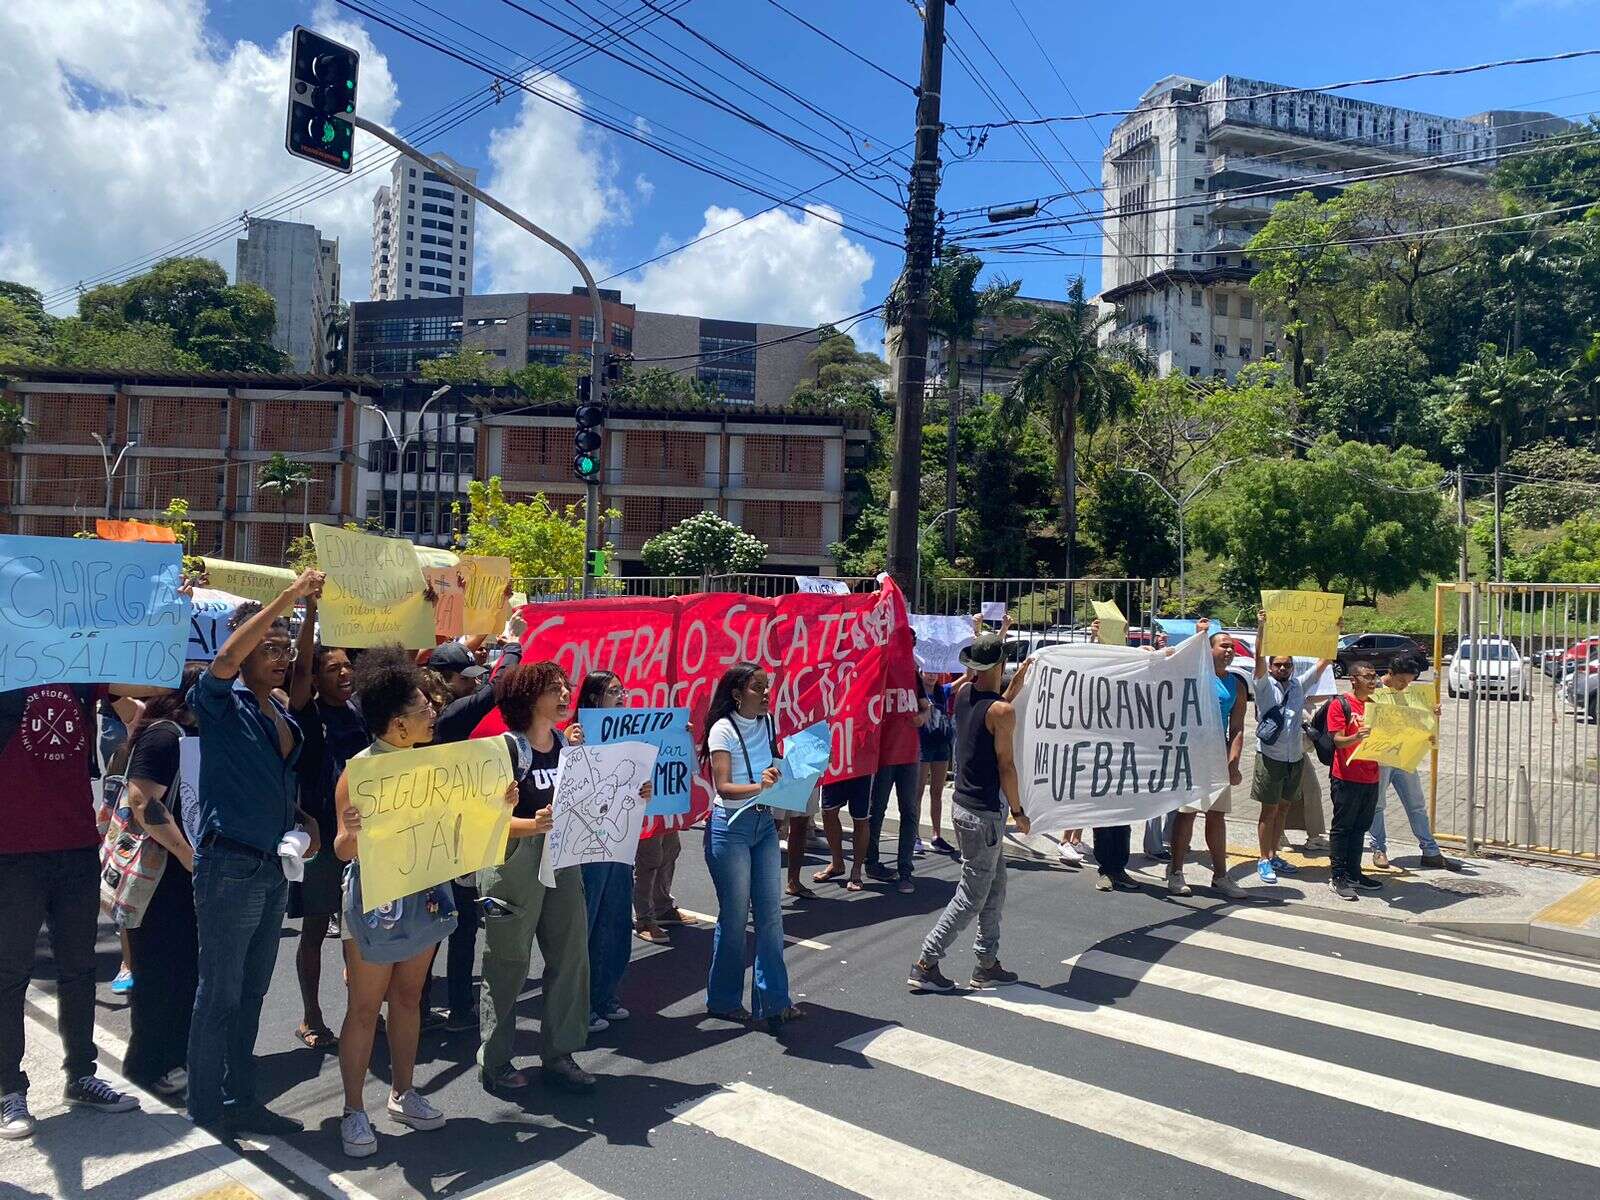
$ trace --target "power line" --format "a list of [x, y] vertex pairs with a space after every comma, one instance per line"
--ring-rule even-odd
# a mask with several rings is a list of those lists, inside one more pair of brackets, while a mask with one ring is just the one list
[[793, 11], [777, 0], [767, 0], [770, 4], [836, 47], [891, 81], [905, 88], [914, 95], [920, 94], [920, 89], [874, 62]]

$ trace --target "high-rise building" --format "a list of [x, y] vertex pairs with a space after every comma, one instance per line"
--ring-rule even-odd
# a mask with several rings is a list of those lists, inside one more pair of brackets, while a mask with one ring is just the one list
[[325, 373], [330, 369], [326, 358], [329, 317], [341, 297], [338, 240], [324, 239], [313, 225], [249, 217], [245, 236], [236, 242], [236, 281], [257, 284], [272, 295], [276, 303], [276, 323], [272, 344], [291, 358], [295, 372]]
[[[475, 231], [474, 200], [443, 177], [407, 157], [396, 158], [389, 184], [379, 188], [373, 198], [371, 297], [374, 301], [468, 295], [472, 294]], [[443, 154], [433, 156], [473, 185], [478, 173]]]
[[1247, 362], [1276, 354], [1280, 333], [1255, 304], [1248, 285], [1258, 266], [1244, 249], [1279, 200], [1305, 191], [1327, 199], [1363, 176], [1427, 162], [1438, 168], [1396, 179], [1404, 185], [1474, 189], [1485, 185], [1499, 149], [1562, 132], [1571, 124], [1551, 114], [1492, 112], [1457, 119], [1314, 91], [1281, 95], [1286, 86], [1228, 75], [1211, 82], [1172, 74], [1141, 95], [1137, 110], [1119, 122], [1102, 157], [1104, 270], [1100, 302], [1118, 315], [1107, 336], [1135, 342], [1148, 352], [1161, 372], [1230, 379]]

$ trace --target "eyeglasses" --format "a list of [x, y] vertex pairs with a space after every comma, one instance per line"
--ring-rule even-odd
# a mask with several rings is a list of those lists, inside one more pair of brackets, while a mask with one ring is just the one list
[[1277, 670], [1291, 670], [1293, 666], [1293, 661], [1288, 661], [1282, 662], [1274, 661], [1269, 663], [1270, 669]]
[[410, 709], [403, 711], [400, 715], [405, 718], [410, 718], [435, 715], [437, 710], [432, 701], [425, 701], [423, 705], [417, 708]]
[[276, 661], [292, 662], [296, 660], [298, 652], [296, 646], [291, 643], [262, 643], [259, 648], [265, 658]]

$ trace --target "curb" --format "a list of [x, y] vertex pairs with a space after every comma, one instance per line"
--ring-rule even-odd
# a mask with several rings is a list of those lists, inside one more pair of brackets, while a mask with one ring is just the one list
[[1600, 961], [1600, 932], [1569, 928], [1538, 921], [1480, 921], [1444, 918], [1426, 918], [1406, 922], [1412, 925], [1516, 944]]

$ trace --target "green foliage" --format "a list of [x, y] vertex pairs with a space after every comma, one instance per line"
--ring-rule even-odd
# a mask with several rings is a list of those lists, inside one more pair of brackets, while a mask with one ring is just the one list
[[552, 405], [575, 401], [577, 394], [577, 372], [572, 368], [538, 364], [532, 364], [506, 375], [506, 381], [533, 404]]
[[56, 322], [46, 359], [52, 365], [84, 368], [187, 372], [204, 370], [207, 366], [198, 356], [180, 348], [171, 329], [162, 325], [145, 322], [128, 322], [112, 314], [99, 314], [94, 319], [69, 318]]
[[889, 365], [876, 355], [858, 350], [854, 341], [849, 335], [824, 328], [817, 346], [808, 357], [814, 380], [813, 390], [822, 393], [865, 386], [873, 386], [889, 374]]
[[1412, 332], [1382, 330], [1355, 338], [1347, 344], [1333, 349], [1316, 369], [1309, 393], [1312, 402], [1310, 416], [1316, 425], [1344, 439], [1425, 446], [1432, 442], [1424, 416], [1430, 385], [1429, 365]]
[[1600, 192], [1600, 146], [1595, 143], [1600, 131], [1600, 118], [1591, 115], [1584, 126], [1568, 134], [1539, 143], [1539, 153], [1506, 159], [1496, 167], [1495, 184], [1506, 191], [1534, 197], [1540, 206], [1557, 207], [1593, 203]]
[[1512, 473], [1543, 479], [1570, 481], [1565, 484], [1512, 482], [1506, 495], [1505, 517], [1524, 529], [1548, 528], [1592, 510], [1600, 503], [1600, 454], [1548, 439], [1518, 449], [1508, 456], [1507, 469]]
[[[458, 548], [468, 554], [506, 557], [511, 561], [514, 578], [579, 578], [584, 574], [585, 524], [582, 502], [556, 507], [540, 492], [522, 503], [506, 499], [499, 476], [492, 476], [487, 482], [471, 481], [468, 485], [468, 502], [464, 535], [457, 535]], [[459, 526], [463, 511], [460, 502], [451, 505]], [[617, 515], [607, 512], [602, 519]]]
[[38, 360], [44, 357], [48, 349], [54, 320], [44, 311], [41, 294], [37, 290], [17, 283], [0, 280], [0, 365]]
[[[1054, 449], [1046, 432], [1035, 423], [1017, 427], [1004, 417], [999, 399], [992, 396], [962, 414], [958, 426], [958, 495], [964, 500], [958, 516], [957, 567], [962, 574], [992, 577], [1023, 577], [1058, 574], [1061, 569], [1061, 541], [1056, 534], [1054, 490]], [[943, 470], [944, 439], [925, 439], [939, 459]], [[938, 491], [939, 503], [925, 502], [926, 517], [933, 517], [942, 506], [943, 490]], [[932, 533], [926, 540], [930, 549], [940, 543]]]
[[619, 381], [612, 387], [612, 395], [618, 403], [650, 407], [668, 407], [703, 404], [710, 396], [692, 375], [656, 367], [649, 367], [639, 370], [630, 365], [624, 365]]
[[418, 375], [428, 383], [504, 385], [508, 380], [507, 372], [497, 364], [497, 359], [481, 347], [465, 343], [453, 352], [420, 362], [418, 366]]
[[29, 423], [24, 416], [21, 406], [7, 400], [0, 399], [0, 450], [19, 444], [26, 440]]
[[185, 556], [193, 556], [208, 548], [197, 547], [198, 530], [195, 523], [189, 520], [190, 503], [185, 498], [171, 498], [164, 512], [152, 519], [151, 523], [161, 525], [171, 529], [178, 543], [182, 546]]
[[[1505, 464], [1516, 436], [1531, 417], [1544, 425], [1558, 388], [1557, 373], [1541, 366], [1533, 352], [1525, 348], [1507, 356], [1490, 344], [1481, 345], [1477, 358], [1463, 365], [1445, 387], [1443, 413], [1446, 441], [1456, 453], [1478, 463]], [[1492, 454], [1485, 458], [1484, 434], [1492, 434]]]
[[752, 572], [758, 569], [767, 556], [767, 545], [711, 510], [702, 510], [646, 542], [641, 553], [647, 570], [656, 575], [677, 576]]
[[1600, 517], [1586, 512], [1565, 525], [1559, 537], [1525, 555], [1511, 555], [1506, 560], [1506, 577], [1520, 581], [1543, 583], [1600, 583]]
[[1267, 315], [1280, 324], [1291, 349], [1294, 386], [1303, 390], [1306, 382], [1305, 364], [1309, 347], [1328, 340], [1349, 327], [1351, 248], [1328, 244], [1348, 239], [1352, 227], [1347, 212], [1320, 203], [1309, 191], [1278, 202], [1265, 225], [1247, 244], [1247, 252], [1262, 265], [1249, 287]]
[[1087, 479], [1090, 486], [1084, 507], [1084, 525], [1103, 557], [1115, 564], [1118, 575], [1143, 579], [1177, 574], [1178, 567], [1177, 511], [1170, 501], [1146, 478], [1120, 470], [1115, 463], [1096, 464]]

